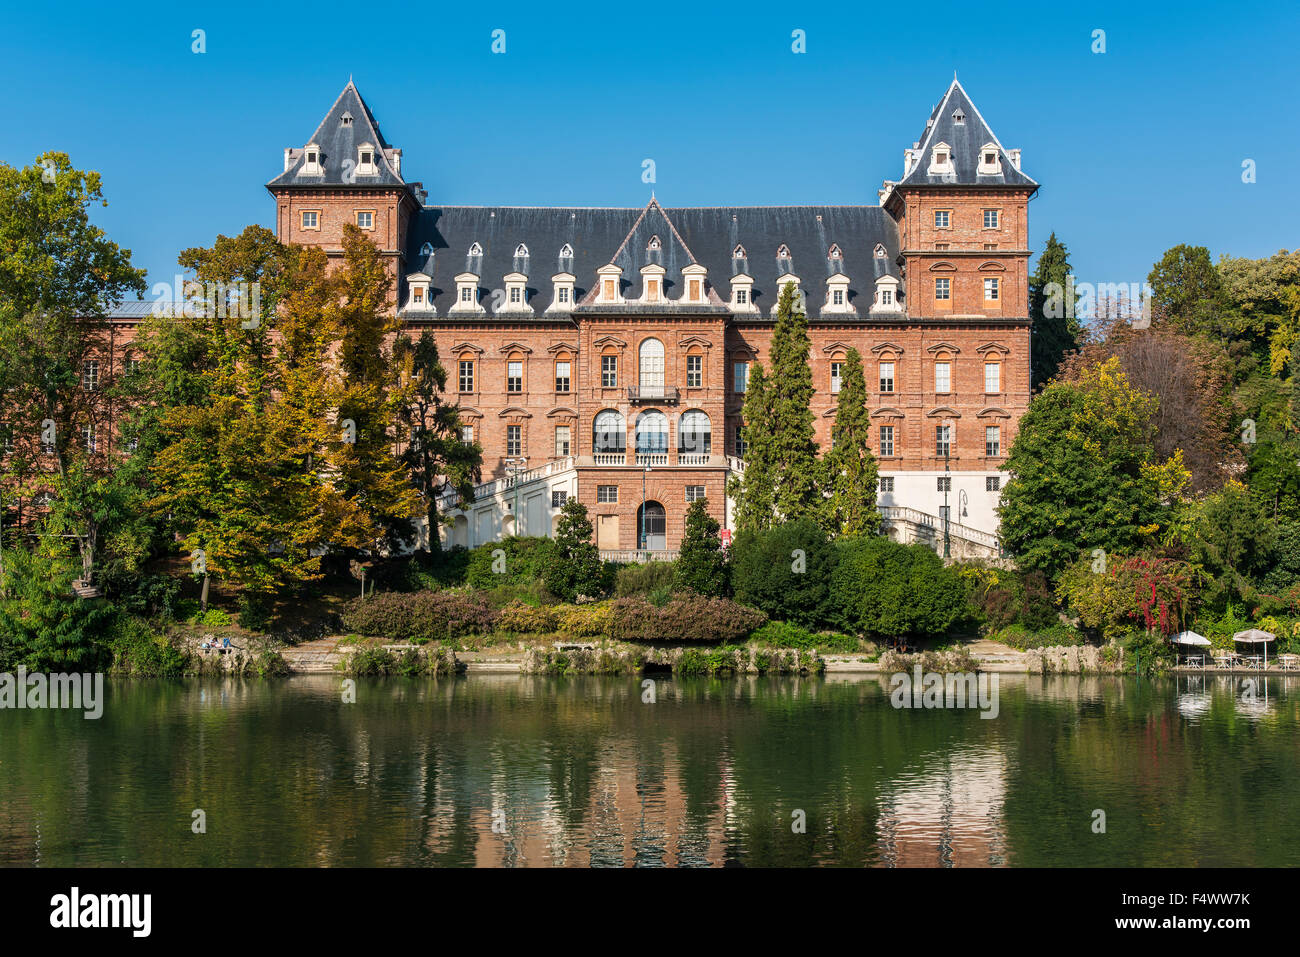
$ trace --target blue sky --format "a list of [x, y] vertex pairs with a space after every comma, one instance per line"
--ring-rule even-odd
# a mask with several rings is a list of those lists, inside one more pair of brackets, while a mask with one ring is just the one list
[[[1179, 242], [1209, 246], [1211, 253], [1257, 257], [1298, 245], [1300, 129], [1292, 93], [1300, 88], [1295, 38], [1300, 6], [1294, 3], [1069, 4], [682, 4], [311, 4], [112, 4], [10, 5], [0, 43], [0, 80], [7, 91], [0, 161], [25, 166], [46, 148], [67, 151], [75, 166], [102, 171], [109, 206], [94, 217], [159, 282], [171, 279], [178, 250], [273, 219], [272, 200], [262, 185], [281, 170], [283, 147], [302, 146], [352, 74], [391, 144], [403, 148], [405, 177], [423, 181], [431, 204], [642, 205], [649, 197], [641, 161], [655, 159], [657, 196], [666, 206], [875, 203], [881, 180], [900, 176], [903, 150], [915, 140], [955, 72], [1006, 148], [1022, 148], [1024, 170], [1044, 185], [1030, 207], [1031, 245], [1037, 252], [1053, 229], [1066, 242], [1081, 282], [1141, 282], [1163, 250]], [[191, 52], [194, 29], [205, 30], [207, 53]], [[794, 29], [805, 30], [807, 53], [791, 52]], [[1245, 159], [1256, 161], [1257, 182], [1241, 182]], [[506, 53], [490, 51], [495, 29], [505, 30]], [[1105, 30], [1106, 52], [1092, 53], [1093, 30]]]

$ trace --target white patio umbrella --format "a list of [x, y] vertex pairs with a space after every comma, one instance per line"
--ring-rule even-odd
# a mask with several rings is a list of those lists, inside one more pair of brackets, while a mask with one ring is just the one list
[[1274, 641], [1276, 636], [1260, 629], [1252, 628], [1241, 632], [1235, 633], [1233, 637], [1235, 642], [1248, 643], [1264, 643], [1264, 666], [1267, 667], [1267, 642]]
[[1199, 634], [1193, 631], [1186, 630], [1174, 635], [1170, 641], [1176, 645], [1187, 647], [1210, 646], [1211, 644], [1210, 640]]

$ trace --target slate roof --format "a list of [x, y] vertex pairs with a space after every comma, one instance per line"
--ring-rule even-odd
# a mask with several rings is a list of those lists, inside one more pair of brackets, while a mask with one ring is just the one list
[[[955, 77], [946, 94], [932, 114], [920, 139], [914, 167], [898, 184], [909, 186], [924, 185], [1039, 186], [1034, 180], [1015, 168], [1009, 155]], [[954, 174], [931, 174], [927, 172], [932, 154], [932, 146], [942, 142], [951, 147]], [[1001, 172], [996, 174], [981, 174], [977, 172], [981, 149], [987, 144], [995, 144], [1000, 153]], [[960, 121], [955, 116], [964, 117]]]
[[[346, 86], [304, 147], [290, 150], [289, 168], [268, 183], [268, 187], [337, 185], [378, 186], [406, 185], [391, 162], [392, 147], [383, 139], [373, 116], [351, 79]], [[375, 146], [377, 175], [355, 175], [359, 145], [369, 143]], [[314, 144], [320, 149], [323, 175], [307, 175], [302, 172], [306, 161], [305, 148], [307, 144]], [[344, 122], [348, 116], [352, 122]], [[352, 176], [350, 182], [344, 176]]]
[[[480, 276], [480, 301], [490, 309], [491, 293], [510, 271], [528, 275], [527, 298], [539, 318], [552, 301], [552, 276], [560, 272], [573, 273], [578, 303], [594, 289], [597, 269], [612, 262], [623, 268], [624, 295], [640, 296], [640, 268], [654, 261], [665, 267], [665, 297], [676, 300], [683, 292], [681, 269], [695, 261], [707, 268], [714, 309], [731, 300], [731, 278], [741, 272], [753, 277], [753, 301], [765, 319], [779, 296], [776, 279], [788, 271], [799, 277], [813, 317], [825, 300], [827, 278], [839, 271], [850, 276], [849, 300], [864, 318], [874, 298], [875, 280], [884, 275], [898, 276], [899, 236], [896, 222], [880, 206], [814, 206], [664, 208], [654, 199], [644, 208], [424, 207], [415, 217], [409, 235], [407, 273], [423, 272], [431, 277], [431, 298], [441, 319], [455, 302], [455, 275], [470, 271]], [[833, 261], [828, 257], [832, 244], [837, 244], [844, 258]], [[786, 246], [790, 259], [777, 260], [779, 247]], [[655, 235], [661, 240], [658, 251], [647, 248]], [[528, 257], [515, 256], [520, 243], [527, 247]], [[468, 255], [474, 243], [483, 251], [479, 256]], [[559, 256], [566, 244], [574, 256]], [[744, 258], [733, 257], [738, 246], [743, 247]], [[875, 246], [883, 246], [884, 256], [876, 257]], [[671, 305], [649, 309], [683, 308]]]

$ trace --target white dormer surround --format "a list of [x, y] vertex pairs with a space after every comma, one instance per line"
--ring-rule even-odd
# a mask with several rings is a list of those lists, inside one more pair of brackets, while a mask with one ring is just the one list
[[899, 313], [903, 312], [899, 297], [899, 286], [900, 282], [897, 277], [885, 275], [877, 279], [874, 300], [870, 312], [874, 314], [885, 313]]
[[1013, 167], [1018, 171], [1021, 169], [1021, 149], [1017, 148], [1008, 151]]
[[479, 276], [474, 273], [466, 272], [454, 276], [457, 289], [455, 302], [448, 311], [449, 315], [454, 314], [486, 314], [486, 310], [479, 301]]
[[395, 174], [400, 177], [401, 175], [401, 166], [402, 150], [399, 148], [394, 148], [385, 151], [385, 154], [393, 168]]
[[770, 311], [771, 315], [775, 316], [778, 312], [781, 296], [787, 284], [794, 284], [794, 311], [806, 311], [806, 307], [803, 302], [803, 295], [800, 284], [800, 279], [792, 273], [785, 273], [776, 279], [776, 300], [773, 304]]
[[304, 164], [302, 172], [305, 175], [322, 175], [324, 171], [320, 149], [316, 143], [309, 143], [304, 149]]
[[915, 165], [916, 161], [915, 151], [910, 148], [904, 149], [904, 166], [903, 177], [905, 178], [911, 172]]
[[527, 292], [526, 287], [528, 278], [525, 274], [517, 272], [507, 273], [503, 278], [505, 296], [503, 300], [496, 310], [496, 314], [517, 313], [533, 314], [533, 309], [527, 304]]
[[552, 303], [547, 307], [546, 312], [571, 312], [575, 304], [575, 294], [574, 285], [577, 277], [569, 273], [557, 273], [552, 278], [554, 289]]
[[359, 145], [357, 149], [356, 166], [355, 174], [359, 176], [371, 176], [379, 174], [376, 159], [376, 150], [373, 144], [367, 142]]
[[435, 311], [430, 295], [430, 287], [431, 277], [422, 271], [406, 275], [408, 287], [408, 297], [405, 308], [412, 311], [431, 312]]
[[855, 311], [849, 301], [849, 276], [842, 274], [836, 274], [829, 277], [826, 281], [826, 299], [821, 311], [822, 315], [853, 315]]
[[647, 304], [662, 304], [665, 300], [664, 285], [666, 270], [663, 266], [651, 263], [641, 268], [642, 288], [641, 302]]
[[750, 313], [757, 313], [758, 309], [753, 302], [753, 277], [742, 273], [732, 277], [731, 286], [730, 308], [735, 312]]
[[953, 164], [952, 151], [948, 144], [941, 142], [932, 147], [930, 164], [926, 173], [930, 175], [955, 174], [955, 168]]
[[621, 282], [622, 268], [615, 264], [611, 263], [601, 267], [597, 271], [598, 283], [596, 304], [620, 304], [624, 301], [621, 289]]
[[707, 273], [707, 268], [698, 263], [692, 263], [682, 269], [684, 289], [678, 301], [687, 304], [702, 304], [707, 302], [705, 288]]
[[1000, 157], [1000, 148], [995, 144], [990, 143], [983, 146], [980, 151], [977, 174], [993, 175], [1001, 172]]

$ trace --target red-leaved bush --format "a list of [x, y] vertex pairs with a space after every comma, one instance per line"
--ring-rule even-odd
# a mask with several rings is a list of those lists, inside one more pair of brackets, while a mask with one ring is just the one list
[[612, 603], [611, 637], [622, 641], [653, 642], [682, 641], [704, 643], [733, 643], [743, 640], [766, 621], [767, 615], [727, 599], [692, 596], [673, 599], [660, 608], [637, 596], [619, 599]]
[[361, 635], [404, 641], [423, 642], [474, 633], [486, 633], [494, 630], [500, 612], [490, 607], [485, 597], [461, 591], [427, 591], [414, 593], [384, 593], [351, 600], [343, 609], [342, 618], [346, 628]]

